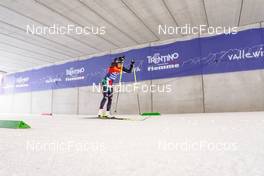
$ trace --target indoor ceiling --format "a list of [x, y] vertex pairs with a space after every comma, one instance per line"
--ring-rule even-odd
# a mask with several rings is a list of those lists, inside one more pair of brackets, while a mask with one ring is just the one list
[[[205, 24], [209, 26], [240, 26], [260, 22], [264, 20], [263, 0], [73, 0], [69, 1], [63, 0], [0, 0], [0, 70], [8, 72], [12, 72], [45, 65], [89, 55], [126, 47], [157, 41], [166, 40], [170, 38], [182, 37], [178, 35], [166, 36], [158, 34], [158, 25], [183, 26], [186, 24], [196, 25]], [[51, 26], [55, 24], [62, 26], [73, 25], [82, 27], [87, 26], [105, 26], [106, 30], [106, 35], [31, 35], [26, 32], [27, 25], [44, 26]]]

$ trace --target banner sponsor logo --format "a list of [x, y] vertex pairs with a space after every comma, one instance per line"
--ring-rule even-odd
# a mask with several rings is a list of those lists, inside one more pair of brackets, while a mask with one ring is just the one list
[[259, 58], [264, 57], [264, 53], [263, 48], [264, 45], [258, 45], [260, 46], [256, 46], [243, 49], [234, 49], [232, 50], [233, 54], [229, 54], [228, 57], [230, 61], [234, 60], [249, 59], [255, 59]]
[[19, 87], [19, 88], [23, 87], [27, 87], [30, 85], [28, 83], [30, 79], [29, 77], [20, 77], [16, 79], [15, 83], [16, 83], [15, 87]]
[[161, 55], [160, 53], [156, 53], [152, 56], [147, 56], [148, 62], [149, 65], [147, 69], [149, 71], [154, 71], [165, 70], [178, 68], [180, 67], [179, 63], [176, 63], [176, 62], [179, 58], [179, 53], [175, 52], [174, 53], [165, 55]]
[[63, 81], [62, 80], [61, 78], [51, 78], [51, 77], [45, 80], [46, 85], [47, 84], [59, 82]]
[[81, 80], [85, 79], [84, 75], [81, 75], [85, 72], [85, 68], [83, 67], [75, 69], [76, 68], [70, 67], [72, 68], [66, 69], [66, 76], [65, 81], [72, 81]]

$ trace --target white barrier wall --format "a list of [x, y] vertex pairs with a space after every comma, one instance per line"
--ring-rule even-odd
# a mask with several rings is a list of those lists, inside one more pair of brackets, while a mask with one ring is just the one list
[[9, 113], [13, 112], [12, 109], [13, 99], [13, 95], [11, 94], [7, 95], [1, 95], [0, 98], [0, 113]]
[[53, 94], [52, 90], [47, 91], [33, 92], [32, 91], [32, 96], [31, 111], [32, 109], [31, 113], [35, 114], [50, 113], [52, 112], [52, 94]]
[[93, 92], [93, 87], [83, 87], [79, 88], [79, 114], [90, 114], [88, 115], [96, 114], [98, 113], [98, 109], [100, 101], [102, 97], [101, 93], [99, 93], [96, 91], [94, 90]]
[[208, 112], [245, 111], [257, 111], [264, 110], [264, 70], [259, 70], [255, 71], [251, 71], [237, 72], [222, 74], [204, 75], [204, 89], [205, 111]]
[[13, 95], [12, 112], [19, 113], [24, 113], [28, 114], [31, 113], [31, 101], [32, 95], [31, 97], [31, 92], [27, 93], [21, 93], [15, 94]]
[[154, 93], [153, 94], [153, 111], [157, 111], [157, 112], [173, 114], [174, 113], [194, 113], [194, 112], [198, 113], [203, 112], [203, 93], [202, 80], [202, 76], [195, 76], [191, 77], [184, 77], [168, 79], [153, 80], [152, 83], [153, 85], [166, 86], [166, 85], [171, 87], [171, 91], [167, 93], [166, 92]]
[[52, 106], [52, 110], [54, 114], [78, 114], [78, 97], [79, 99], [78, 91], [79, 93], [78, 88], [70, 88], [68, 89], [61, 89], [53, 90]]
[[[172, 92], [157, 92], [153, 93], [140, 90], [138, 93], [141, 112], [157, 111], [163, 114], [184, 113], [217, 112], [250, 111], [264, 111], [264, 70], [257, 70], [253, 71], [248, 71], [198, 76], [184, 77], [146, 81], [140, 82], [139, 87], [143, 85], [146, 87], [155, 86], [162, 90], [165, 86], [170, 86]], [[91, 87], [86, 87], [63, 89], [26, 93], [4, 95], [0, 96], [0, 113], [28, 113], [39, 114], [49, 112], [56, 114], [79, 114], [96, 115], [98, 111], [100, 102], [102, 98], [102, 94], [97, 92]], [[137, 97], [137, 93], [124, 93], [120, 93], [117, 111], [118, 114], [137, 114], [139, 111]], [[117, 93], [115, 93], [113, 98], [112, 111], [115, 111], [115, 106]]]

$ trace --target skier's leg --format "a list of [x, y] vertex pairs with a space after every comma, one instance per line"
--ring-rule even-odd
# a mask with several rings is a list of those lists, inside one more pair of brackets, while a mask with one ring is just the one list
[[105, 97], [107, 96], [106, 93], [103, 93], [103, 97], [101, 101], [99, 110], [98, 115], [99, 118], [104, 116], [104, 106], [106, 102], [107, 98]]
[[107, 97], [106, 93], [103, 93], [103, 97], [100, 104], [100, 109], [103, 109], [107, 99], [106, 97]]
[[104, 106], [107, 100], [107, 89], [108, 89], [106, 84], [106, 80], [104, 79], [102, 80], [103, 92], [103, 97], [100, 103], [100, 105], [98, 115], [99, 118], [104, 116]]
[[113, 94], [112, 94], [108, 96], [107, 110], [108, 111], [112, 110], [111, 109], [112, 102]]
[[111, 117], [111, 113], [110, 112], [112, 103], [113, 93], [113, 88], [111, 88], [108, 93], [107, 98], [108, 96], [107, 108], [106, 115], [104, 116]]

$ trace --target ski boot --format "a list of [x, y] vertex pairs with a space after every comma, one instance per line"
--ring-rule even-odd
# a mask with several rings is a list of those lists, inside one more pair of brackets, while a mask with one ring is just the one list
[[103, 117], [107, 119], [115, 118], [115, 117], [111, 115], [110, 111], [106, 111]]
[[103, 109], [99, 109], [98, 116], [98, 118], [102, 119], [106, 119], [105, 114]]

